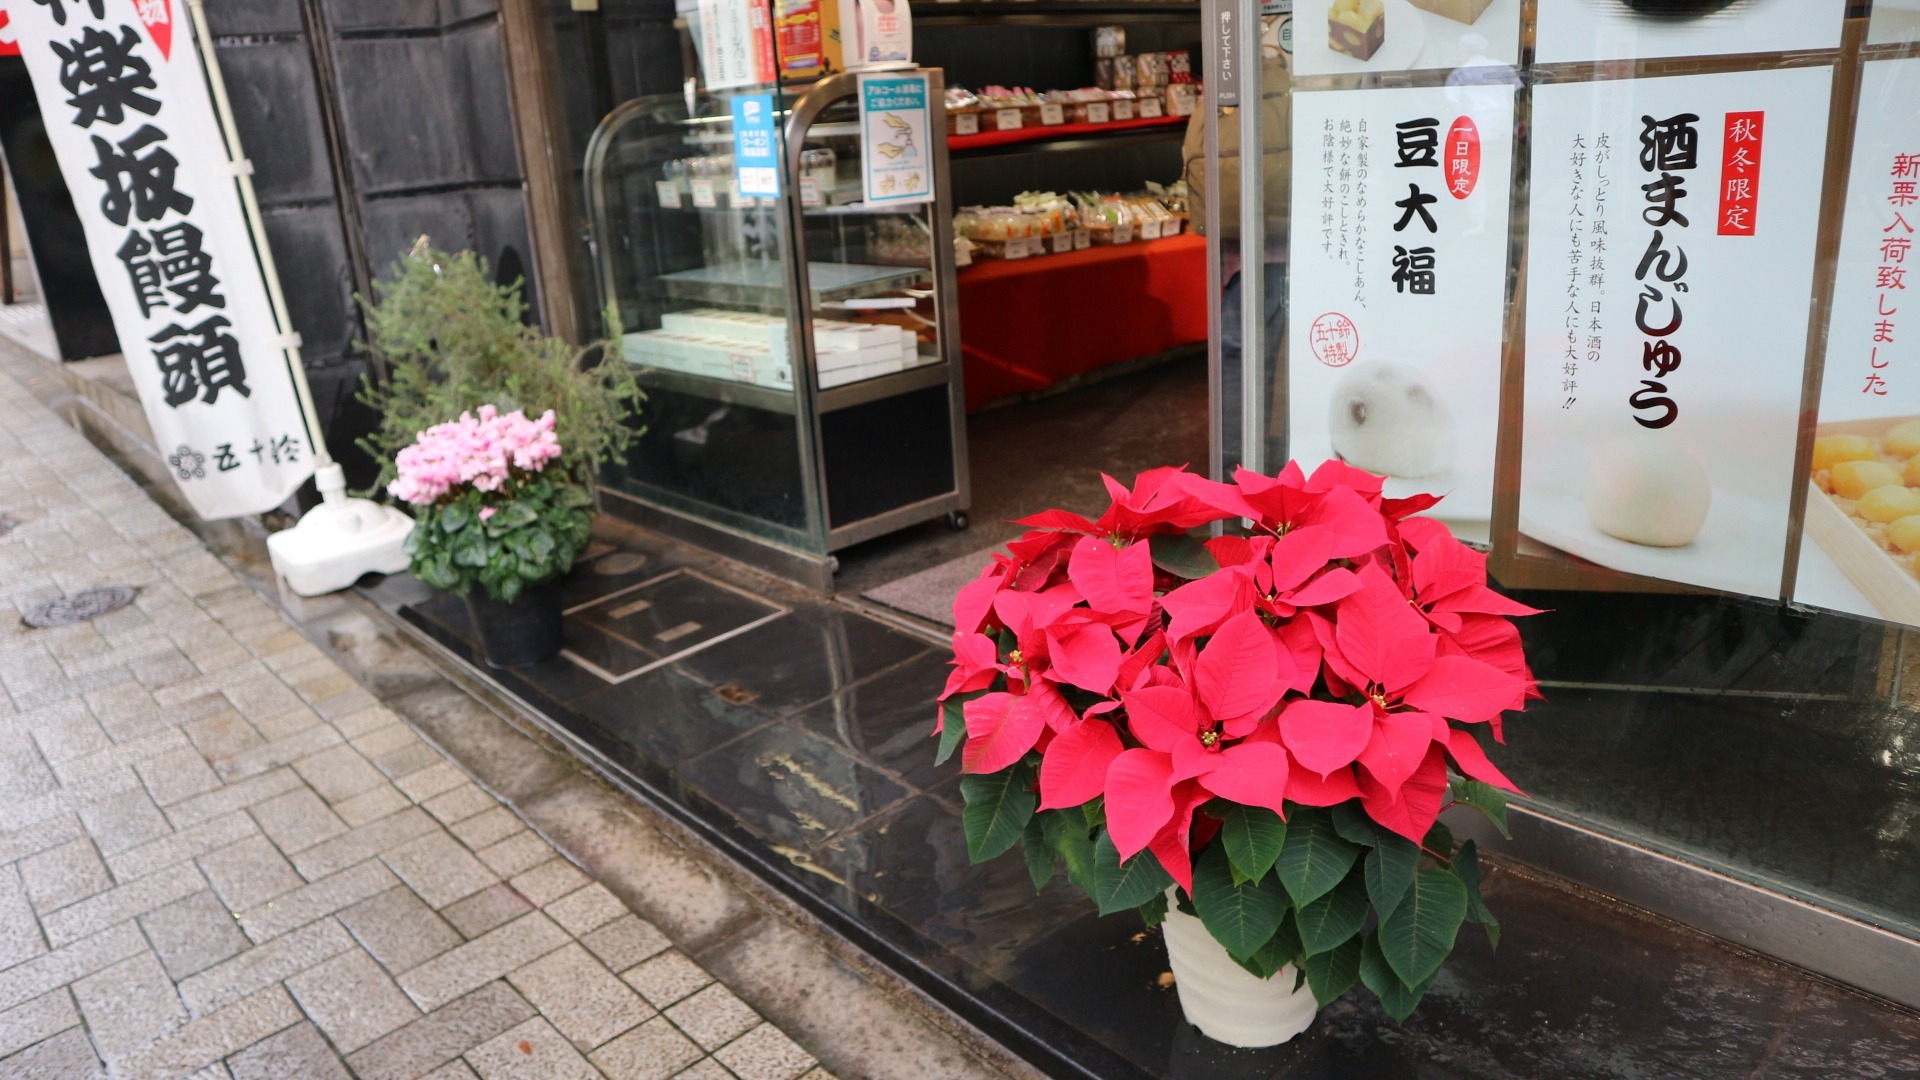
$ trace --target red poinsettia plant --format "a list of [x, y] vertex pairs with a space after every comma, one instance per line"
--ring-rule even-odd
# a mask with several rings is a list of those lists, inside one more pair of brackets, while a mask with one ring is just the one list
[[[1242, 471], [1228, 484], [1169, 467], [1142, 474], [1130, 489], [1107, 477], [1113, 505], [1096, 521], [1055, 509], [1017, 523], [1031, 527], [956, 597], [953, 670], [941, 698], [939, 761], [961, 750], [966, 841], [976, 862], [1022, 847], [1037, 888], [1060, 868], [1107, 913], [1138, 907], [1151, 926], [1165, 917], [1168, 888], [1246, 970], [1267, 979], [1291, 964], [1323, 1005], [1362, 981], [1397, 1020], [1407, 1016], [1432, 984], [1464, 921], [1480, 923], [1497, 945], [1498, 924], [1480, 899], [1481, 869], [1473, 842], [1456, 845], [1439, 815], [1456, 802], [1483, 810], [1504, 830], [1506, 792], [1518, 790], [1488, 758], [1482, 738], [1503, 742], [1502, 715], [1538, 695], [1512, 617], [1536, 612], [1488, 588], [1484, 557], [1422, 513], [1439, 498], [1386, 499], [1382, 479], [1334, 460], [1308, 474], [1292, 463], [1276, 477]], [[1202, 540], [1193, 533], [1219, 522], [1230, 531]]]

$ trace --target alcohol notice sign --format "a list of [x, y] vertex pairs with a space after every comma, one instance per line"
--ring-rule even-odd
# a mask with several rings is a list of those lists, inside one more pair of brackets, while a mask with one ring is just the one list
[[28, 67], [53, 149], [84, 225], [89, 253], [158, 448], [194, 511], [210, 519], [259, 513], [280, 505], [313, 472], [313, 448], [287, 364], [287, 343], [275, 321], [204, 72], [177, 0], [0, 0], [0, 10], [10, 17], [6, 29]]
[[933, 193], [932, 145], [929, 136], [929, 80], [925, 74], [860, 75], [859, 94], [863, 148], [864, 197], [867, 203], [905, 204], [932, 201]]

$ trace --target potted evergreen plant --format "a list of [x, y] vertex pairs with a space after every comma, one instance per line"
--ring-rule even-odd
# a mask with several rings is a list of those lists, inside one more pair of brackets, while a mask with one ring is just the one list
[[486, 262], [471, 252], [453, 255], [433, 249], [425, 237], [375, 288], [376, 301], [365, 304], [372, 343], [386, 363], [386, 379], [364, 381], [360, 399], [381, 413], [380, 428], [359, 444], [384, 466], [377, 484], [412, 508], [417, 524], [407, 544], [413, 571], [424, 583], [464, 596], [488, 663], [498, 667], [521, 666], [549, 658], [561, 648], [559, 582], [589, 541], [593, 482], [599, 468], [630, 445], [641, 393], [627, 364], [596, 362], [609, 352], [606, 341], [578, 349], [529, 325], [520, 286], [493, 283]]
[[[1437, 498], [1385, 499], [1380, 477], [1331, 461], [1308, 476], [1292, 463], [1276, 477], [1242, 472], [1228, 485], [1169, 468], [1143, 474], [1131, 490], [1109, 479], [1114, 503], [1096, 522], [1057, 509], [1020, 522], [1032, 527], [956, 598], [953, 671], [941, 699], [939, 760], [961, 750], [965, 837], [975, 862], [1020, 848], [1037, 887], [1061, 868], [1106, 914], [1137, 907], [1150, 925], [1162, 925], [1184, 1014], [1207, 1036], [1238, 1046], [1271, 1046], [1305, 1031], [1319, 1008], [1361, 982], [1403, 1020], [1432, 985], [1464, 921], [1479, 923], [1497, 944], [1498, 924], [1480, 898], [1481, 869], [1474, 843], [1456, 844], [1438, 816], [1454, 803], [1481, 809], [1504, 828], [1505, 793], [1517, 790], [1489, 759], [1480, 736], [1502, 740], [1501, 716], [1537, 694], [1512, 617], [1534, 612], [1488, 588], [1484, 558], [1421, 513]], [[1189, 532], [1218, 522], [1232, 531], [1203, 542]]]

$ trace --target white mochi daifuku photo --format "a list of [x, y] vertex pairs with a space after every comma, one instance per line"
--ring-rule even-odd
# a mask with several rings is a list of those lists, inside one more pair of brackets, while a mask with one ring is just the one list
[[1619, 436], [1598, 446], [1588, 461], [1582, 495], [1590, 521], [1599, 530], [1618, 539], [1650, 547], [1680, 547], [1693, 543], [1706, 521], [1712, 503], [1712, 488], [1705, 469], [1689, 452], [1674, 441], [1647, 434]]
[[1356, 367], [1337, 383], [1328, 411], [1332, 448], [1347, 464], [1395, 478], [1425, 478], [1444, 474], [1454, 466], [1457, 445], [1455, 423], [1450, 409], [1435, 387], [1422, 373], [1401, 365], [1386, 363]]

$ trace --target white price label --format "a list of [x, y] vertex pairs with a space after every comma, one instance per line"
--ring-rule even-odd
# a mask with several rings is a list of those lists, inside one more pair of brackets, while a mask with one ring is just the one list
[[1116, 225], [1113, 231], [1113, 239], [1115, 244], [1132, 243], [1134, 230], [1131, 223]]
[[655, 188], [660, 206], [667, 208], [679, 208], [682, 204], [679, 189], [673, 181], [655, 181]]
[[1022, 127], [1022, 111], [1017, 108], [995, 110], [995, 121], [996, 129], [1002, 131], [1017, 130]]
[[728, 180], [727, 195], [729, 206], [736, 208], [751, 204], [753, 200], [749, 197], [744, 195], [738, 177]]
[[1087, 122], [1098, 124], [1108, 123], [1112, 117], [1108, 102], [1094, 102], [1088, 104], [1086, 108]]
[[1134, 119], [1134, 101], [1122, 99], [1112, 102], [1112, 118], [1116, 121], [1124, 121]]
[[802, 177], [800, 187], [802, 205], [806, 207], [818, 207], [823, 205], [821, 190], [816, 180], [811, 177]]
[[1139, 103], [1139, 114], [1142, 119], [1159, 118], [1163, 116], [1163, 108], [1161, 100], [1157, 97], [1143, 98]]
[[1068, 231], [1057, 234], [1050, 238], [1050, 249], [1055, 254], [1062, 254], [1076, 250], [1076, 232]]
[[1148, 220], [1140, 224], [1141, 238], [1146, 239], [1156, 239], [1162, 236], [1162, 222], [1158, 220]]
[[1065, 119], [1063, 106], [1059, 103], [1047, 103], [1040, 106], [1040, 114], [1042, 125], [1051, 126], [1063, 124]]
[[973, 135], [979, 132], [979, 114], [976, 112], [956, 113], [954, 119], [954, 130], [956, 135]]
[[696, 207], [711, 209], [717, 206], [716, 190], [713, 181], [709, 179], [702, 178], [692, 180], [690, 184], [692, 204]]

